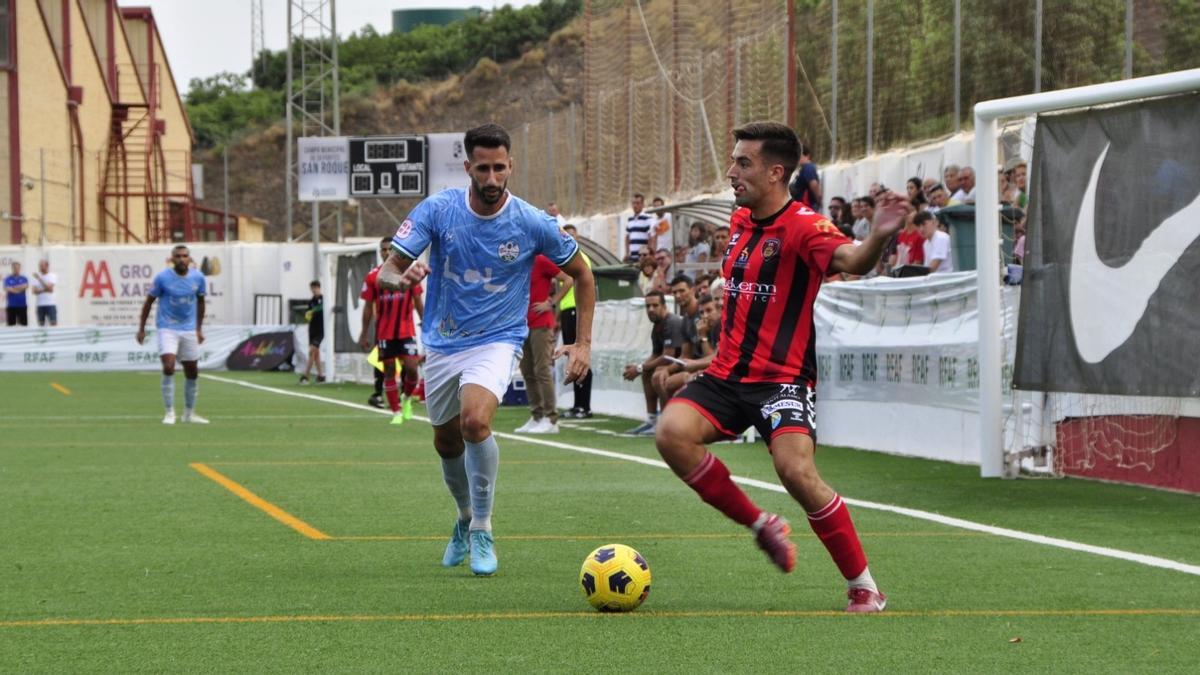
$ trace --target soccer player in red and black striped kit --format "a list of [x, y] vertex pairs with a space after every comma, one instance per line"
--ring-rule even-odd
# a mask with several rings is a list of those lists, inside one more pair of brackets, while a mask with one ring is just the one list
[[733, 482], [726, 466], [706, 449], [707, 444], [739, 435], [753, 425], [767, 442], [780, 482], [807, 512], [809, 523], [848, 582], [849, 612], [879, 612], [887, 601], [872, 579], [862, 547], [845, 503], [820, 477], [814, 464], [816, 367], [813, 304], [823, 278], [834, 272], [863, 274], [875, 266], [887, 242], [903, 223], [903, 198], [890, 193], [881, 197], [869, 238], [856, 247], [831, 222], [789, 197], [788, 181], [799, 160], [800, 143], [791, 128], [772, 122], [755, 122], [733, 130], [736, 141], [728, 174], [738, 208], [731, 217], [731, 235], [722, 265], [725, 293], [720, 345], [713, 363], [670, 401], [658, 422], [656, 444], [664, 460], [703, 500], [754, 532], [757, 543], [783, 572], [793, 571], [796, 555], [786, 520], [762, 510]]
[[[412, 417], [412, 398], [419, 379], [419, 354], [416, 339], [416, 328], [413, 315], [423, 316], [424, 307], [421, 285], [414, 285], [404, 292], [381, 289], [377, 282], [379, 267], [375, 267], [365, 278], [361, 296], [373, 310], [364, 311], [360, 343], [364, 349], [369, 349], [369, 325], [373, 315], [376, 322], [376, 339], [379, 350], [379, 357], [383, 364], [383, 390], [393, 415], [392, 424], [400, 425]], [[391, 252], [392, 238], [386, 237], [380, 242], [380, 250], [385, 262]], [[401, 362], [401, 390], [405, 398], [401, 402], [396, 381], [397, 359]]]

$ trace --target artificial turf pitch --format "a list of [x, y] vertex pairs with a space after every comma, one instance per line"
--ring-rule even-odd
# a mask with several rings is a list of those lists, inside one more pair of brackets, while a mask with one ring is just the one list
[[[299, 387], [291, 374], [218, 374], [265, 388], [205, 378], [198, 408], [213, 424], [162, 426], [157, 374], [5, 373], [0, 424], [0, 670], [19, 672], [135, 671], [642, 672], [1196, 672], [1200, 658], [1200, 575], [964, 529], [878, 510], [851, 507], [875, 576], [891, 601], [882, 616], [845, 616], [844, 584], [795, 503], [784, 494], [749, 485], [751, 498], [791, 519], [800, 559], [793, 575], [779, 574], [744, 531], [707, 506], [666, 469], [622, 458], [658, 459], [651, 440], [599, 433], [632, 427], [628, 420], [598, 418], [545, 439], [568, 448], [503, 437], [494, 523], [501, 571], [491, 579], [439, 565], [454, 516], [425, 421], [398, 426], [363, 405], [369, 389], [350, 385]], [[1200, 566], [1200, 498], [1076, 480], [981, 480], [977, 468], [822, 446], [817, 461], [823, 475], [842, 495]], [[612, 541], [635, 546], [650, 562], [654, 584], [645, 606], [630, 615], [600, 615], [585, 603], [576, 576], [585, 554]], [[764, 445], [724, 444], [715, 449], [735, 475], [777, 484]], [[507, 432], [526, 420], [526, 410], [501, 408], [494, 429]]]

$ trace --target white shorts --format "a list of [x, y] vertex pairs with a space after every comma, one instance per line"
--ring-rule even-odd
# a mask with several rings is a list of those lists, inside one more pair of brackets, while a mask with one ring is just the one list
[[498, 402], [502, 401], [511, 381], [513, 370], [520, 357], [520, 348], [503, 342], [483, 345], [453, 354], [428, 352], [424, 366], [425, 388], [427, 411], [433, 425], [442, 425], [460, 414], [461, 406], [460, 391], [463, 385], [472, 384], [485, 388], [495, 396]]
[[200, 356], [199, 342], [195, 331], [182, 331], [171, 329], [157, 329], [159, 355], [175, 354], [178, 361], [183, 362], [198, 361]]

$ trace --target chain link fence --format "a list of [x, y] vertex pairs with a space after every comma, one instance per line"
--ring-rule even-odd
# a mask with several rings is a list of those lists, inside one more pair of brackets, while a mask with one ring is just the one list
[[730, 129], [753, 119], [792, 120], [819, 163], [854, 159], [876, 152], [945, 137], [970, 128], [973, 104], [985, 100], [1122, 79], [1200, 66], [1200, 2], [1189, 0], [1015, 0], [1006, 4], [982, 0], [796, 0], [790, 23], [786, 0], [591, 0], [584, 3], [582, 100], [549, 112], [532, 101], [520, 119], [504, 120], [526, 160], [514, 178], [514, 189], [536, 205], [556, 200], [567, 213], [592, 213], [624, 209], [633, 193], [681, 197], [719, 188], [731, 145]]

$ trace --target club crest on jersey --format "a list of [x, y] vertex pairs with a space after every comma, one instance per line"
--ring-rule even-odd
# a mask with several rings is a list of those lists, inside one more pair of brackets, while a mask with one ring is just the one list
[[764, 241], [761, 247], [761, 254], [764, 259], [768, 259], [774, 256], [780, 249], [780, 239], [771, 238]]
[[516, 241], [510, 240], [501, 244], [498, 248], [498, 256], [503, 262], [510, 263], [517, 259], [520, 253], [520, 248]]
[[405, 219], [397, 231], [397, 238], [402, 239], [408, 238], [412, 234], [413, 224], [411, 219]]

